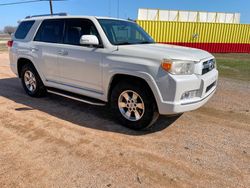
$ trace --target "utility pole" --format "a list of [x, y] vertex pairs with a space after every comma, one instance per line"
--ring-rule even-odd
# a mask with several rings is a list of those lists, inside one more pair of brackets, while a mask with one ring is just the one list
[[119, 19], [120, 6], [120, 0], [118, 0], [117, 3], [117, 16]]
[[53, 14], [53, 9], [52, 0], [49, 0], [50, 6], [50, 12], [52, 16]]

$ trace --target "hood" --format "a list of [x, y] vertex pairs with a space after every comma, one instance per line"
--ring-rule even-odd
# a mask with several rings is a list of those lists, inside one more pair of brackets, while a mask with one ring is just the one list
[[140, 44], [136, 45], [127, 45], [119, 46], [119, 50], [123, 51], [123, 50], [127, 51], [131, 51], [130, 54], [132, 55], [141, 56], [145, 58], [164, 59], [183, 60], [190, 61], [194, 61], [198, 62], [204, 59], [208, 58], [213, 57], [211, 54], [203, 50], [193, 48], [164, 44]]

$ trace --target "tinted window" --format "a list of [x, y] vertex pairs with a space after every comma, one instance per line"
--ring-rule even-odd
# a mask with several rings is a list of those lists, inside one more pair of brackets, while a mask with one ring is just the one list
[[45, 20], [41, 25], [34, 40], [37, 41], [45, 42], [56, 43], [60, 43], [62, 42], [64, 26], [64, 20]]
[[15, 38], [18, 39], [24, 39], [27, 35], [33, 25], [35, 21], [23, 21], [25, 22], [21, 22], [17, 29], [15, 33]]
[[100, 38], [94, 24], [89, 20], [81, 19], [68, 19], [66, 22], [66, 27], [64, 41], [65, 44], [78, 45], [80, 45], [80, 39], [82, 35], [96, 35], [100, 42]]

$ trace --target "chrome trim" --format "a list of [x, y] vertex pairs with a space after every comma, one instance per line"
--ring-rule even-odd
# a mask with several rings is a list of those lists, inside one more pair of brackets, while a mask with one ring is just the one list
[[[215, 68], [216, 64], [216, 63], [215, 59], [211, 59], [202, 63], [202, 75], [203, 75], [211, 71]], [[203, 71], [206, 70], [206, 72]]]

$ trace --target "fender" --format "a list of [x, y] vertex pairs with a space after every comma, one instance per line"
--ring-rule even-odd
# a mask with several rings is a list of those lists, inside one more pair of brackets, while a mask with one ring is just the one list
[[108, 95], [111, 84], [115, 75], [125, 75], [137, 77], [143, 79], [147, 83], [153, 94], [157, 103], [157, 107], [161, 101], [163, 101], [160, 91], [155, 81], [151, 75], [145, 72], [139, 71], [134, 71], [121, 69], [117, 68], [117, 69], [110, 70], [108, 75], [103, 81], [104, 93], [106, 101], [108, 101]]
[[[26, 59], [30, 61], [35, 68], [38, 74], [43, 82], [44, 84], [45, 79], [43, 75], [44, 74], [42, 74], [38, 71], [39, 69], [36, 63], [34, 63], [34, 59], [31, 55], [27, 54], [22, 54], [22, 55], [20, 58], [18, 55], [17, 60], [17, 64], [16, 62], [18, 68], [18, 61], [21, 59]], [[19, 75], [18, 75], [19, 77], [21, 76]]]

